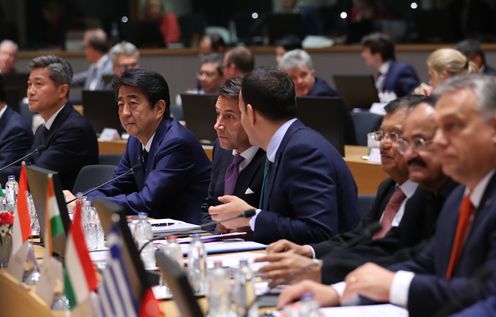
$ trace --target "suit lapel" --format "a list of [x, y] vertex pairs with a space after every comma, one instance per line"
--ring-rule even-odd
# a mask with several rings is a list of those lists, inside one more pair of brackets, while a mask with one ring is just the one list
[[[255, 176], [257, 175], [259, 167], [256, 161], [260, 160], [260, 156], [265, 156], [265, 152], [261, 149], [258, 150], [250, 163], [240, 172], [234, 191], [235, 195], [239, 197], [245, 196], [247, 190], [251, 184], [253, 184]], [[263, 163], [261, 167], [263, 170]]]
[[269, 178], [268, 187], [269, 189], [267, 193], [267, 197], [264, 198], [264, 204], [263, 209], [269, 209], [270, 198], [274, 189], [273, 185], [275, 181], [278, 171], [279, 166], [286, 146], [291, 139], [295, 132], [305, 127], [303, 123], [299, 120], [292, 123], [286, 132], [276, 153], [275, 160], [271, 170], [271, 173]]

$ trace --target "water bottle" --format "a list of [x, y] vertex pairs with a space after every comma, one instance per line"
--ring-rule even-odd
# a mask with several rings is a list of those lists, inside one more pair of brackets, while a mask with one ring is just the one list
[[85, 230], [86, 236], [87, 245], [89, 250], [96, 250], [103, 249], [104, 245], [104, 233], [96, 209], [92, 206], [90, 201], [83, 197], [83, 226]]
[[141, 258], [143, 262], [145, 269], [151, 270], [155, 268], [155, 261], [154, 248], [152, 244], [148, 244], [142, 251], [141, 249], [145, 244], [153, 238], [152, 226], [147, 219], [147, 213], [141, 211], [138, 215], [139, 219], [134, 228], [134, 238], [138, 248], [141, 252]]
[[229, 317], [233, 315], [231, 311], [231, 298], [229, 280], [228, 272], [222, 267], [222, 264], [219, 260], [214, 263], [214, 268], [208, 272], [208, 284], [207, 295], [208, 305], [209, 309], [208, 314], [209, 317]]
[[5, 195], [5, 199], [7, 210], [11, 211], [12, 213], [15, 209], [18, 190], [18, 184], [16, 180], [14, 175], [10, 175], [6, 184]]
[[207, 253], [204, 245], [200, 238], [200, 234], [194, 234], [191, 242], [189, 246], [188, 255], [188, 267], [189, 279], [192, 286], [194, 290], [197, 294], [204, 294], [206, 287], [206, 275], [207, 265], [206, 261], [207, 257]]
[[36, 211], [32, 195], [29, 192], [28, 197], [28, 207], [30, 215], [32, 235], [39, 235], [40, 233], [40, 229], [39, 220]]
[[167, 243], [161, 246], [161, 251], [173, 259], [182, 267], [183, 265], [183, 259], [182, 250], [177, 240], [176, 236], [172, 235], [172, 236], [167, 237]]
[[[235, 297], [234, 302], [236, 309], [237, 315], [240, 316], [258, 317], [258, 306], [256, 303], [256, 297], [254, 283], [254, 275], [246, 259], [242, 259], [239, 264], [239, 268], [236, 272], [235, 279], [233, 294]], [[248, 313], [246, 312], [248, 309]]]

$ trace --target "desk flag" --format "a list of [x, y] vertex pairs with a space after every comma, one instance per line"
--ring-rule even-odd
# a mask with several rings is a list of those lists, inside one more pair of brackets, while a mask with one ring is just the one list
[[52, 175], [50, 174], [48, 179], [47, 194], [46, 204], [45, 219], [45, 234], [44, 238], [45, 248], [48, 256], [52, 256], [53, 244], [53, 239], [63, 234], [64, 234], [64, 228], [62, 222], [58, 205], [55, 194]]
[[101, 317], [112, 316], [138, 316], [138, 301], [132, 291], [129, 275], [123, 257], [123, 243], [120, 235], [120, 231], [117, 224], [113, 224], [107, 240], [108, 240], [110, 254], [106, 267], [102, 274], [102, 282], [98, 290], [99, 303], [98, 306], [99, 312]]
[[16, 253], [21, 247], [23, 243], [27, 241], [31, 235], [31, 224], [29, 211], [28, 206], [28, 188], [26, 174], [26, 166], [24, 162], [22, 164], [19, 180], [19, 183], [17, 201], [15, 210], [13, 230], [12, 233], [13, 238], [12, 239], [13, 246], [11, 255], [16, 254]]
[[66, 296], [69, 300], [71, 309], [75, 307], [78, 303], [84, 302], [93, 290], [97, 289], [97, 280], [94, 267], [89, 255], [82, 226], [82, 199], [80, 196], [76, 201], [76, 205], [74, 211], [74, 215], [72, 224], [69, 230], [65, 254], [65, 260], [64, 283]]

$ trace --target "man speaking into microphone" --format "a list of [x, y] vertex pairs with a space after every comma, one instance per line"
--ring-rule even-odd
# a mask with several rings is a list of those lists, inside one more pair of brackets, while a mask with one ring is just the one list
[[167, 82], [160, 74], [142, 69], [134, 69], [126, 72], [113, 82], [113, 88], [117, 101], [119, 117], [122, 125], [130, 135], [125, 152], [113, 176], [115, 178], [141, 163], [142, 168], [127, 175], [114, 180], [88, 195], [90, 199], [100, 196], [120, 205], [127, 213], [132, 214], [142, 211], [147, 212], [150, 217], [159, 218], [170, 218], [200, 224], [200, 206], [206, 197], [210, 176], [210, 162], [196, 137], [189, 131], [169, 116], [170, 96]]
[[[59, 172], [63, 189], [71, 189], [80, 170], [83, 166], [98, 163], [98, 146], [95, 132], [90, 123], [77, 112], [68, 103], [68, 99], [73, 72], [71, 66], [65, 59], [51, 55], [34, 58], [29, 66], [31, 71], [28, 80], [27, 96], [30, 110], [39, 113], [44, 120], [44, 124], [38, 128], [35, 134], [30, 156], [26, 158], [26, 163]], [[0, 179], [5, 179], [9, 175], [19, 175], [19, 165], [0, 171]]]

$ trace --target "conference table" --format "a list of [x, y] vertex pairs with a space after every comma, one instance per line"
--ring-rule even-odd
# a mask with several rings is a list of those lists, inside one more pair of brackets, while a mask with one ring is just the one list
[[[52, 311], [41, 298], [36, 295], [34, 289], [20, 283], [9, 274], [6, 269], [0, 269], [0, 316], [25, 316], [48, 317], [58, 317], [75, 315], [68, 311]], [[160, 306], [166, 317], [179, 317], [181, 316], [173, 300], [160, 300]], [[42, 258], [44, 253], [44, 248], [38, 245], [34, 245], [35, 254], [38, 258]], [[207, 302], [205, 298], [201, 296], [198, 300], [200, 306], [205, 313], [207, 309]], [[265, 308], [260, 310], [262, 314], [269, 309]], [[250, 251], [258, 253], [263, 251]]]
[[[357, 184], [359, 195], [375, 195], [379, 184], [389, 176], [382, 170], [382, 169], [380, 164], [370, 163], [363, 157], [367, 155], [367, 147], [346, 145], [345, 148], [345, 155], [344, 159], [348, 166]], [[100, 154], [123, 154], [127, 143], [124, 139], [119, 141], [99, 141], [99, 150]], [[213, 147], [209, 145], [204, 145], [203, 147], [210, 160], [212, 159], [212, 153]]]

